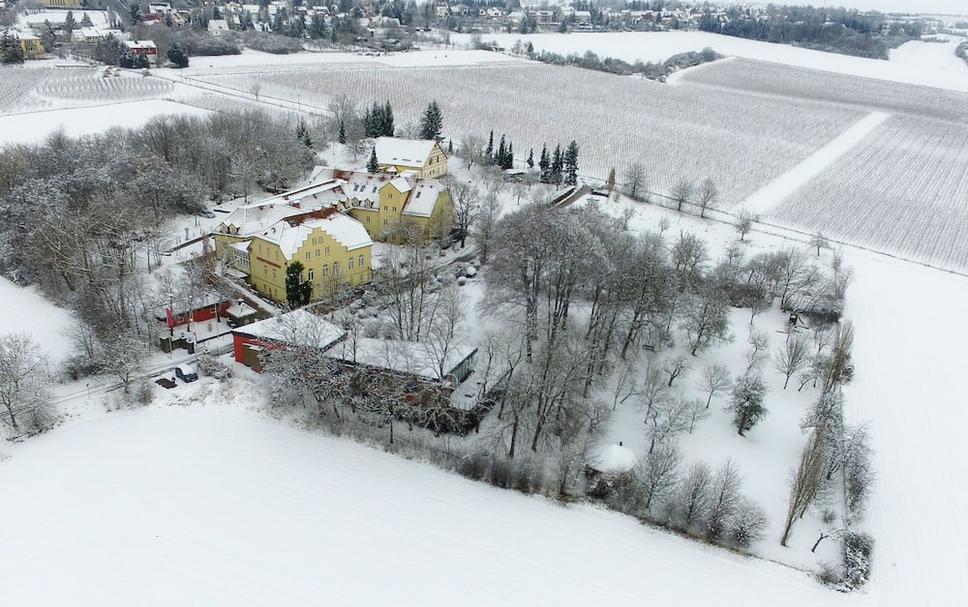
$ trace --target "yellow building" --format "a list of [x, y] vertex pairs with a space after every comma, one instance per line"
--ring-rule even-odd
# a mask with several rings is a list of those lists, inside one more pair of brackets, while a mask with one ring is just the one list
[[407, 172], [395, 177], [389, 174], [373, 174], [358, 172], [336, 172], [337, 176], [345, 180], [344, 190], [348, 199], [346, 205], [350, 214], [364, 226], [372, 239], [383, 241], [399, 241], [402, 237], [402, 227], [409, 225], [415, 226], [420, 238], [427, 239], [449, 233], [453, 223], [453, 208], [449, 192], [443, 183], [435, 179], [418, 179], [414, 173]]
[[81, 0], [43, 0], [44, 7], [58, 9], [73, 9], [82, 7]]
[[18, 38], [25, 60], [41, 59], [46, 55], [41, 38], [35, 35], [21, 32], [17, 32], [13, 35]]
[[312, 284], [311, 300], [321, 299], [340, 285], [361, 285], [371, 281], [372, 241], [363, 226], [356, 220], [331, 207], [314, 213], [282, 220], [251, 239], [248, 245], [249, 278], [252, 285], [263, 296], [281, 303], [286, 302], [286, 276], [288, 266], [298, 260], [303, 266], [302, 279]]
[[414, 172], [418, 178], [439, 178], [447, 175], [447, 157], [443, 150], [437, 142], [432, 140], [414, 140], [389, 137], [380, 137], [375, 140], [374, 146], [378, 164], [381, 171], [386, 173], [399, 174], [406, 172]]

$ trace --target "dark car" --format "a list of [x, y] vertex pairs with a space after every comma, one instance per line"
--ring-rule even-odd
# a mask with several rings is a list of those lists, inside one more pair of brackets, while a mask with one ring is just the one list
[[188, 383], [196, 381], [198, 378], [197, 372], [193, 366], [185, 364], [175, 366], [175, 375], [184, 382]]
[[155, 383], [166, 389], [171, 389], [176, 387], [177, 385], [173, 378], [169, 377], [161, 377], [156, 380]]

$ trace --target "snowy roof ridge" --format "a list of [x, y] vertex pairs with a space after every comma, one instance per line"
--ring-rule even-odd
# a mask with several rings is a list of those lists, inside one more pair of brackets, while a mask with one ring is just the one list
[[330, 322], [304, 309], [298, 309], [291, 312], [266, 319], [234, 329], [234, 333], [290, 345], [316, 347], [325, 350], [343, 338], [347, 334], [344, 330]]
[[379, 164], [387, 164], [422, 167], [426, 162], [436, 144], [435, 140], [404, 139], [392, 137], [380, 137], [375, 139], [374, 147]]
[[444, 367], [444, 375], [450, 374], [466, 359], [477, 351], [476, 347], [463, 343], [452, 344], [443, 360], [443, 364], [439, 364], [440, 358], [430, 345], [425, 343], [362, 337], [350, 337], [329, 351], [328, 356], [346, 362], [380, 368], [432, 380], [444, 379], [440, 372], [440, 367]]

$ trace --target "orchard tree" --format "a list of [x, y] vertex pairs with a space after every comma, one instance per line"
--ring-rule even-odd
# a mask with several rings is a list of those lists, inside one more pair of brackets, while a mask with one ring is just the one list
[[726, 341], [730, 339], [729, 332], [728, 303], [720, 291], [713, 289], [706, 289], [700, 294], [690, 299], [684, 309], [682, 327], [687, 334], [692, 355], [696, 356], [698, 351], [705, 349], [716, 341]]
[[717, 394], [723, 393], [730, 389], [732, 385], [731, 378], [728, 369], [722, 365], [711, 365], [704, 368], [700, 378], [699, 385], [702, 390], [707, 394], [707, 399], [705, 405], [708, 408], [713, 397]]
[[697, 200], [700, 210], [700, 217], [704, 218], [706, 211], [715, 208], [719, 202], [719, 194], [718, 189], [714, 182], [709, 178], [705, 178], [700, 185]]
[[682, 212], [683, 206], [688, 203], [693, 195], [693, 185], [689, 180], [683, 177], [677, 180], [670, 191], [670, 197], [676, 204], [676, 209], [678, 212]]
[[648, 186], [644, 166], [637, 161], [630, 164], [625, 168], [624, 177], [624, 191], [630, 198], [637, 199], [647, 190]]
[[784, 345], [778, 347], [775, 356], [775, 362], [777, 370], [785, 376], [785, 381], [783, 387], [784, 391], [787, 388], [790, 378], [796, 373], [804, 369], [810, 363], [810, 347], [808, 346], [806, 338], [800, 335], [793, 335], [787, 339]]
[[454, 179], [449, 179], [449, 185], [453, 206], [454, 227], [459, 231], [461, 248], [463, 249], [472, 224], [477, 217], [480, 197], [479, 189], [469, 183]]

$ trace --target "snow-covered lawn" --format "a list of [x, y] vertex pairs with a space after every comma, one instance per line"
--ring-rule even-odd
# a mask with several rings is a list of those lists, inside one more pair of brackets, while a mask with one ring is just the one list
[[[524, 43], [531, 42], [536, 50], [565, 54], [592, 51], [603, 57], [607, 56], [633, 62], [637, 60], [659, 62], [679, 53], [697, 51], [709, 46], [721, 54], [856, 76], [963, 91], [968, 91], [968, 68], [953, 54], [960, 38], [951, 36], [948, 43], [909, 42], [890, 52], [890, 61], [862, 58], [697, 31], [675, 31], [669, 32], [573, 33], [566, 34], [548, 33], [526, 35], [516, 34], [483, 34], [482, 39], [486, 41], [496, 40], [500, 45], [509, 48], [519, 39]], [[470, 35], [451, 34], [451, 38], [458, 44], [469, 45]]]
[[0, 334], [24, 333], [32, 337], [42, 351], [48, 355], [52, 368], [71, 352], [71, 346], [63, 331], [69, 326], [70, 314], [67, 310], [56, 306], [30, 288], [21, 287], [13, 283], [6, 278], [0, 276]]
[[131, 605], [423, 605], [427, 606], [704, 604], [837, 605], [851, 601], [791, 569], [717, 550], [637, 524], [631, 519], [586, 506], [567, 507], [478, 484], [350, 442], [308, 434], [233, 407], [153, 405], [149, 410], [119, 413], [63, 428], [19, 446], [0, 467], [5, 517], [10, 523], [0, 530], [4, 599], [12, 604]]
[[[878, 477], [863, 526], [870, 530], [876, 541], [872, 580], [863, 597], [873, 605], [954, 605], [959, 597], [968, 596], [968, 550], [968, 529], [960, 520], [968, 501], [968, 487], [960, 479], [968, 478], [968, 461], [963, 438], [968, 416], [957, 385], [965, 370], [964, 344], [968, 342], [968, 325], [960, 320], [968, 311], [968, 278], [851, 247], [844, 247], [845, 260], [855, 270], [855, 281], [849, 290], [846, 317], [855, 325], [854, 355], [855, 380], [846, 388], [848, 417], [854, 422], [869, 421], [874, 441]], [[712, 247], [735, 239], [731, 226], [680, 215], [652, 205], [639, 205], [632, 229], [654, 226], [662, 217], [671, 218], [671, 232], [687, 229], [702, 235]], [[783, 487], [759, 484], [764, 479], [776, 484], [783, 466], [765, 459], [752, 468], [752, 460], [742, 468], [750, 471], [747, 481], [781, 496]], [[768, 434], [783, 412], [772, 399], [778, 394], [774, 385], [766, 399], [771, 415], [749, 434], [756, 440], [774, 440]], [[800, 522], [788, 553], [816, 540], [816, 529]], [[686, 436], [699, 451], [714, 459], [724, 444]], [[784, 240], [756, 231], [747, 237], [753, 247], [779, 246]], [[774, 558], [784, 550], [771, 532], [757, 550]], [[702, 423], [709, 432], [724, 423], [714, 417]], [[733, 328], [740, 340], [743, 328], [734, 319]], [[734, 451], [731, 455], [738, 459], [752, 455]]]
[[113, 127], [133, 128], [146, 124], [152, 117], [168, 114], [208, 115], [209, 111], [175, 102], [158, 99], [114, 103], [105, 105], [52, 110], [4, 116], [0, 116], [0, 145], [14, 143], [35, 143], [43, 141], [47, 136], [62, 129], [68, 136], [77, 136], [104, 132]]

